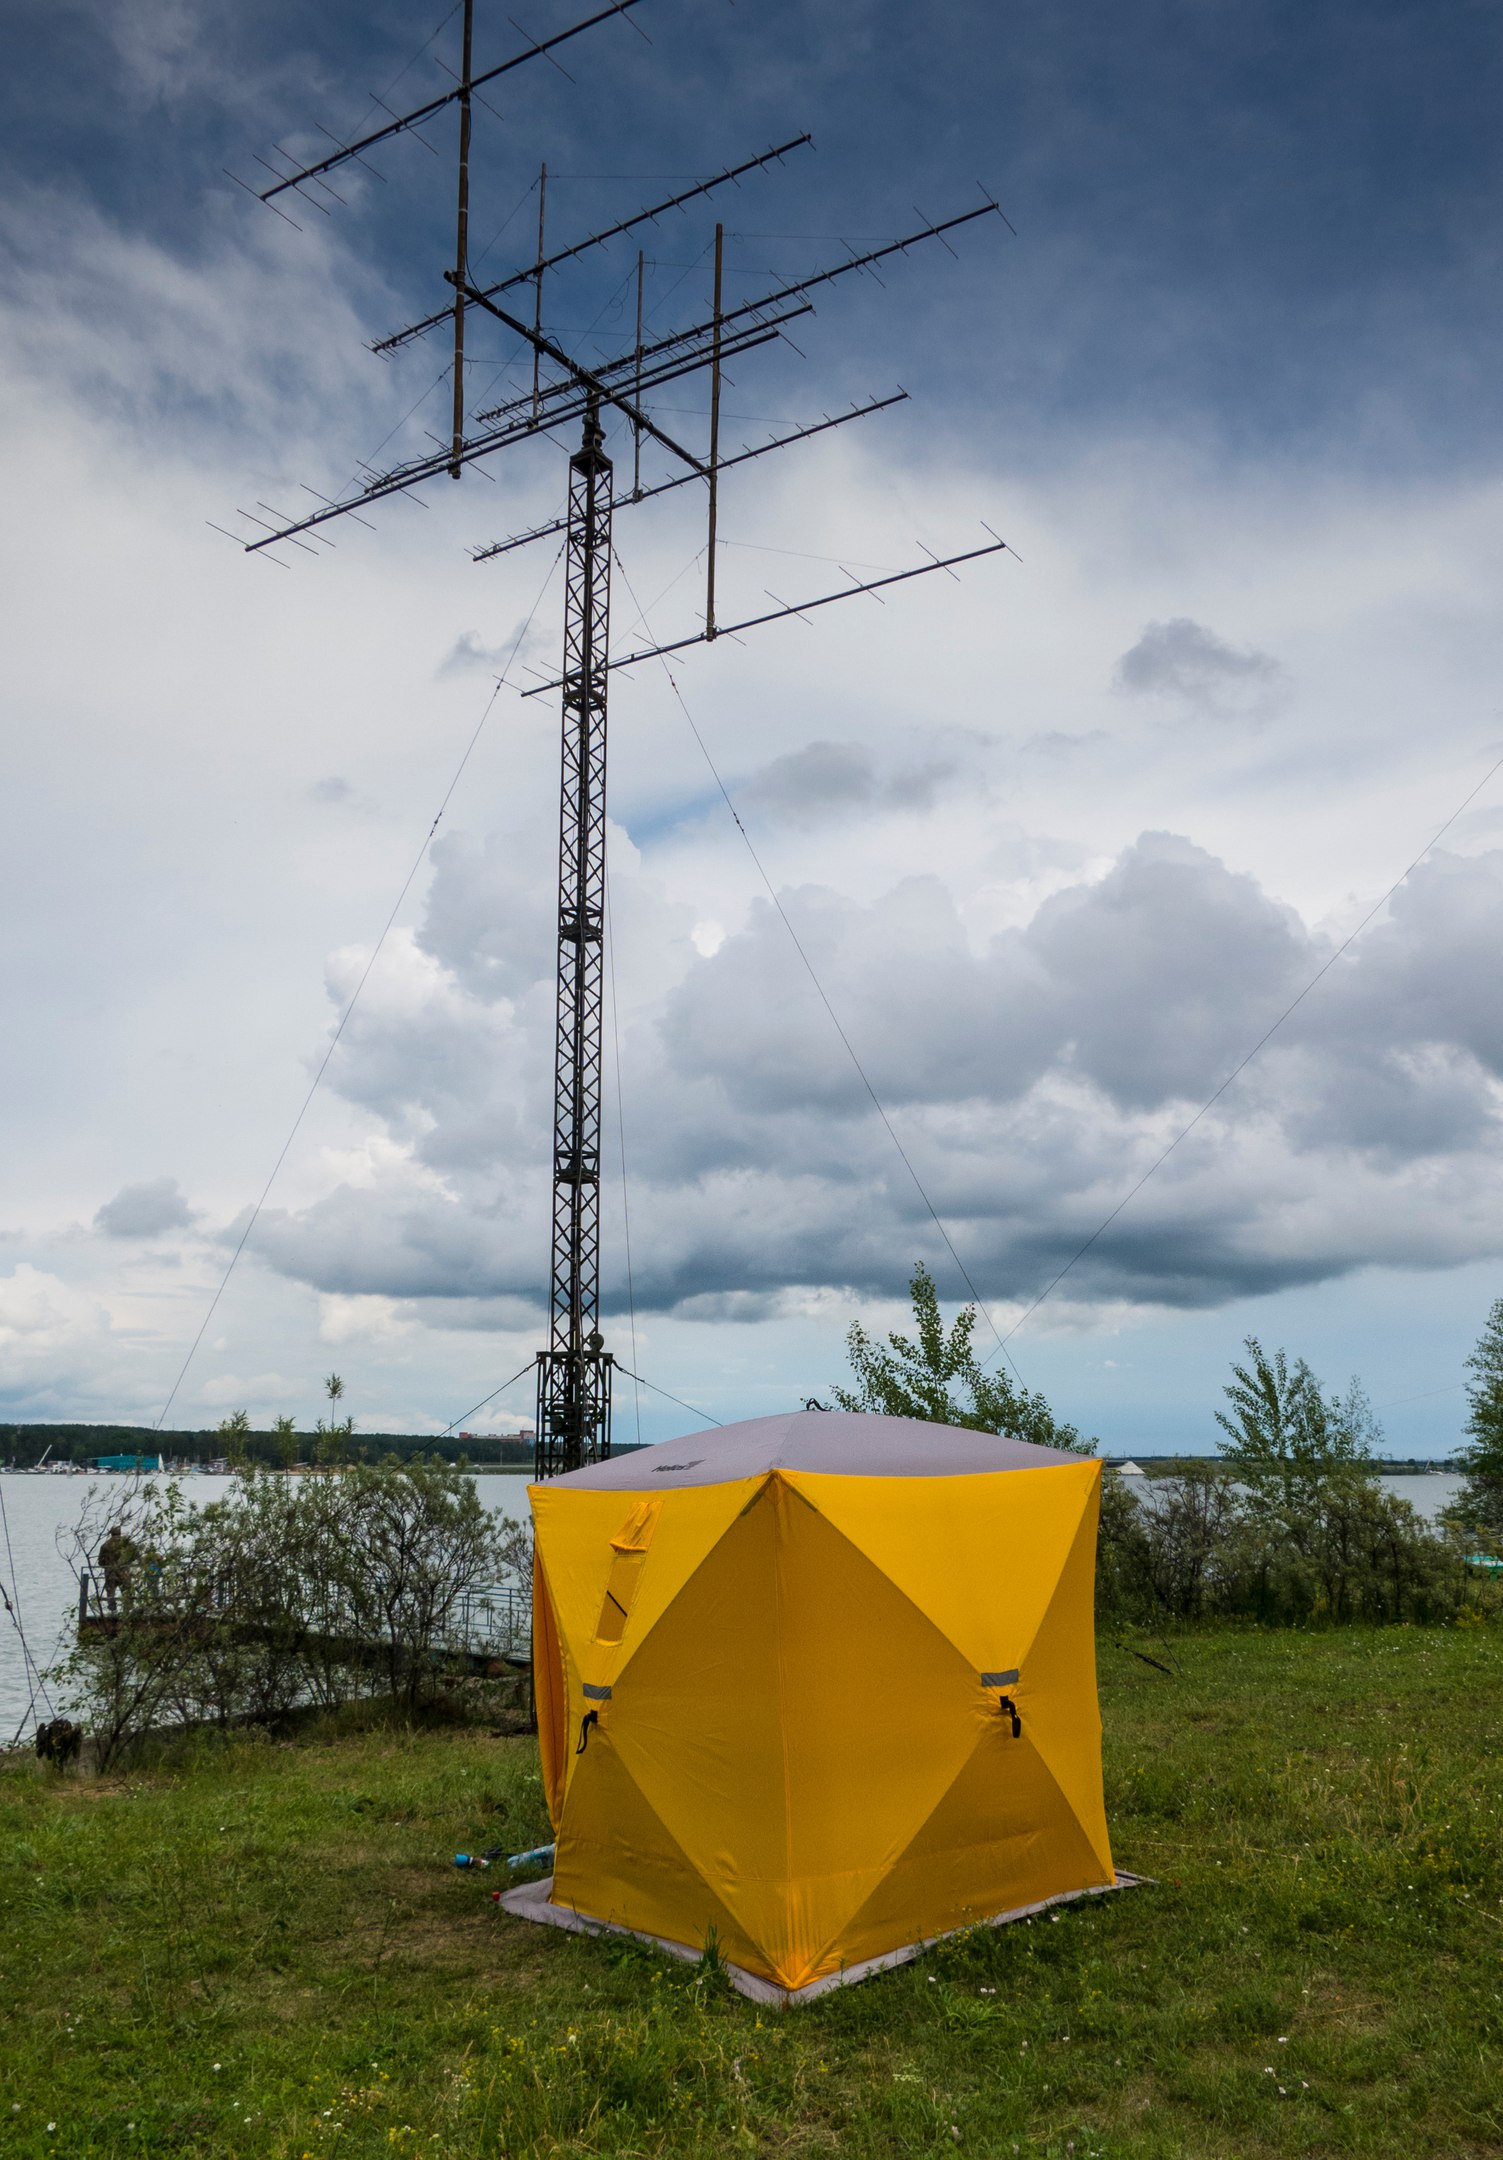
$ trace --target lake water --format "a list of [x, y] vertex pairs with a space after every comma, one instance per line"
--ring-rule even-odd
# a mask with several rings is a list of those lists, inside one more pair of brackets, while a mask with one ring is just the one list
[[[34, 1660], [45, 1672], [69, 1647], [76, 1609], [76, 1579], [56, 1540], [78, 1522], [87, 1492], [116, 1487], [117, 1479], [0, 1473], [0, 1493], [9, 1534], [9, 1552], [0, 1536], [0, 1580], [18, 1611]], [[0, 1607], [0, 1747], [8, 1745], [20, 1727], [30, 1732], [33, 1691], [15, 1623]], [[1435, 1473], [1385, 1478], [1383, 1484], [1412, 1503], [1424, 1518], [1432, 1521], [1460, 1488], [1458, 1476]], [[527, 1512], [524, 1476], [492, 1475], [478, 1479], [485, 1505], [508, 1520], [522, 1520]], [[186, 1498], [200, 1505], [229, 1489], [229, 1477], [197, 1476], [181, 1481]]]
[[[113, 1476], [35, 1475], [0, 1472], [0, 1499], [10, 1547], [0, 1534], [0, 1585], [15, 1606], [34, 1662], [45, 1673], [71, 1645], [77, 1605], [77, 1579], [57, 1541], [79, 1522], [87, 1494], [122, 1490], [128, 1481]], [[32, 1731], [33, 1686], [16, 1624], [0, 1604], [0, 1748], [10, 1745], [19, 1728]], [[483, 1503], [493, 1512], [513, 1521], [524, 1519], [527, 1511], [525, 1476], [504, 1474], [477, 1478]], [[187, 1500], [202, 1505], [226, 1492], [234, 1482], [229, 1476], [184, 1477], [180, 1486]], [[44, 1719], [49, 1713], [45, 1699], [38, 1696], [35, 1703]]]

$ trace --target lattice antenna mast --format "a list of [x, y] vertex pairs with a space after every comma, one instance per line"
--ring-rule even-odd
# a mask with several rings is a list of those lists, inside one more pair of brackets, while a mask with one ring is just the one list
[[610, 1454], [612, 1360], [599, 1328], [599, 1211], [606, 870], [606, 719], [613, 473], [595, 405], [585, 415], [583, 444], [570, 460], [564, 628], [550, 1338], [537, 1360], [536, 1465], [540, 1478]]
[[454, 325], [452, 454], [448, 473], [457, 481], [462, 475], [461, 451], [463, 447], [465, 408], [464, 343], [466, 298], [469, 275], [468, 244], [469, 196], [469, 170], [472, 124], [472, 73], [474, 0], [463, 0], [462, 65], [459, 93], [459, 130], [457, 190], [457, 224], [453, 314]]
[[[643, 253], [637, 253], [635, 343], [610, 360], [588, 366], [543, 329], [544, 275], [809, 145], [800, 135], [551, 254], [544, 254], [545, 165], [540, 173], [537, 260], [489, 286], [474, 283], [468, 249], [472, 101], [483, 84], [640, 3], [621, 0], [477, 75], [473, 69], [473, 0], [463, 0], [462, 65], [455, 89], [324, 157], [255, 191], [271, 208], [284, 193], [328, 189], [327, 173], [457, 104], [459, 135], [455, 267], [443, 273], [453, 295], [446, 307], [376, 343], [375, 352], [389, 352], [451, 321], [454, 347], [452, 437], [442, 449], [366, 475], [358, 488], [294, 517], [261, 503], [277, 524], [241, 511], [255, 533], [237, 537], [249, 553], [263, 553], [282, 541], [312, 554], [323, 527], [566, 424], [581, 423], [581, 446], [570, 456], [566, 515], [472, 552], [481, 561], [562, 531], [566, 569], [562, 674], [524, 694], [563, 693], [550, 1332], [537, 1361], [537, 1472], [546, 1478], [610, 1453], [612, 1360], [599, 1326], [599, 1197], [604, 935], [607, 687], [611, 670], [736, 633], [998, 552], [1006, 545], [988, 528], [988, 544], [861, 582], [795, 604], [774, 598], [774, 608], [727, 625], [717, 618], [720, 477], [735, 467], [903, 401], [905, 390], [865, 401], [727, 457], [721, 451], [721, 387], [728, 361], [784, 338], [788, 324], [813, 312], [810, 293], [900, 254], [999, 210], [989, 196], [967, 210], [734, 307], [724, 304], [725, 231], [716, 224], [711, 313], [703, 320], [644, 344]], [[708, 522], [703, 627], [691, 634], [612, 658], [609, 645], [614, 471], [604, 446], [607, 415], [625, 420], [633, 434], [632, 505], [691, 483], [706, 485]], [[532, 363], [530, 389], [467, 422], [464, 378], [467, 317], [480, 311], [520, 340]], [[670, 435], [648, 409], [658, 389], [701, 371], [709, 374], [707, 446], [703, 456]], [[643, 442], [669, 455], [679, 470], [648, 487], [640, 485]], [[530, 285], [531, 322], [503, 304], [502, 295]]]

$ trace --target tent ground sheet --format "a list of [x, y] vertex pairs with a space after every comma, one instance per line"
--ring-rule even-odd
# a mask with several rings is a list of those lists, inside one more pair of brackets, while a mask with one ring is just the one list
[[[753, 2002], [781, 2009], [806, 2003], [835, 1988], [855, 1984], [873, 1974], [911, 1961], [946, 1936], [936, 1935], [850, 1965], [795, 1989], [785, 1989], [726, 1960], [723, 1967], [732, 1986]], [[697, 1963], [703, 1952], [689, 1945], [632, 1930], [552, 1902], [552, 1876], [514, 1888], [500, 1897], [501, 1906], [514, 1916], [579, 1933], [628, 1936], [678, 1958]], [[1144, 1885], [1149, 1879], [1117, 1869], [1114, 1882], [1062, 1893], [991, 1916], [980, 1925], [1000, 1926], [1028, 1919], [1057, 1906]]]

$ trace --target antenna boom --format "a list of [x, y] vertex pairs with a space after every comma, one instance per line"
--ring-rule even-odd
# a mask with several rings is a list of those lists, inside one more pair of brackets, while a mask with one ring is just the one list
[[[506, 277], [498, 283], [482, 288], [488, 297], [528, 283], [543, 273], [629, 232], [755, 170], [762, 169], [800, 147], [812, 144], [812, 137], [806, 133], [728, 169], [699, 184]], [[442, 324], [450, 311], [442, 310], [375, 343], [370, 350], [382, 355]]]
[[[752, 618], [718, 627], [712, 636], [706, 631], [609, 660], [610, 670], [632, 666], [751, 629], [856, 596], [876, 592], [887, 587], [1003, 551], [1011, 552], [1006, 541], [998, 541], [946, 558], [937, 558], [910, 569], [851, 586], [844, 590], [785, 605]], [[561, 678], [521, 691], [523, 697], [539, 696], [560, 687]]]
[[[719, 459], [719, 470], [723, 472], [780, 448], [789, 446], [906, 400], [909, 393], [900, 389], [889, 396], [869, 402], [739, 453]], [[555, 536], [566, 529], [567, 519], [560, 518], [503, 541], [472, 551], [472, 561], [484, 562], [540, 539]], [[617, 509], [648, 500], [686, 485], [696, 476], [692, 474], [676, 474], [672, 478], [637, 492], [616, 505]]]
[[613, 0], [613, 4], [547, 39], [533, 43], [527, 49], [470, 79], [468, 83], [436, 98], [307, 167], [257, 193], [264, 204], [283, 191], [320, 176], [383, 141], [411, 129], [464, 96], [531, 59], [543, 55], [585, 31], [639, 4], [639, 0]]

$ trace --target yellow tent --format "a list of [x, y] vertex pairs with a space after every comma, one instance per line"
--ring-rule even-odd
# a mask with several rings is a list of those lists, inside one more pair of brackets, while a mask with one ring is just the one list
[[1093, 1584], [1100, 1464], [1013, 1440], [911, 1420], [815, 1412], [758, 1419], [616, 1458], [530, 1489], [535, 1529], [534, 1662], [543, 1775], [557, 1842], [553, 1879], [508, 1894], [510, 1910], [559, 1925], [621, 1928], [694, 1953], [713, 1934], [738, 1986], [762, 1999], [787, 2001], [908, 1956], [927, 1938], [1117, 1885], [1104, 1815], [1093, 1637]]

